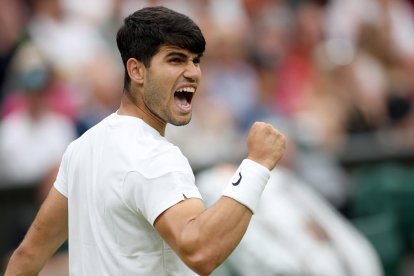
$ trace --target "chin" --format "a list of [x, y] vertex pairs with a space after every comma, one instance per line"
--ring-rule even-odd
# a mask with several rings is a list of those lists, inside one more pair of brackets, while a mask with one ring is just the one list
[[189, 120], [187, 121], [181, 121], [177, 122], [177, 121], [169, 123], [175, 126], [183, 126], [187, 125], [190, 121]]
[[190, 115], [184, 117], [184, 116], [180, 118], [172, 118], [169, 123], [175, 126], [183, 126], [188, 124], [191, 120], [191, 114], [188, 114]]

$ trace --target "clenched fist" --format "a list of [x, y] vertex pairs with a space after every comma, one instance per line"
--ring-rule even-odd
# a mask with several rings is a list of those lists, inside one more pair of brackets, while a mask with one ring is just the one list
[[277, 130], [271, 125], [263, 122], [255, 122], [250, 129], [247, 139], [248, 154], [247, 158], [252, 160], [266, 167], [270, 170], [274, 168], [283, 155], [285, 150], [286, 144], [286, 139], [284, 135]]

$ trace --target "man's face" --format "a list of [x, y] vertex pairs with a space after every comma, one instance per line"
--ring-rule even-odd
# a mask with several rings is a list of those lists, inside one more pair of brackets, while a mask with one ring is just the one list
[[192, 100], [201, 78], [201, 72], [199, 64], [201, 56], [192, 53], [184, 49], [172, 46], [161, 46], [159, 52], [152, 58], [150, 67], [148, 68], [143, 91], [144, 102], [150, 111], [167, 123], [173, 124], [178, 126], [188, 124], [191, 119], [192, 107]]

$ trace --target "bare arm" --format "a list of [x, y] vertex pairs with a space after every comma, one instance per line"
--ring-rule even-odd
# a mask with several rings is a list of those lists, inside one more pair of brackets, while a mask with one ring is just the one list
[[41, 207], [35, 219], [22, 242], [12, 255], [6, 269], [5, 276], [24, 275], [38, 275], [41, 270], [47, 261], [63, 243], [68, 238], [68, 205], [67, 198], [60, 193], [53, 187]]
[[[239, 243], [248, 227], [252, 214], [251, 210], [244, 205], [233, 199], [223, 195], [212, 207], [205, 209], [201, 200], [197, 199], [188, 199], [170, 208], [158, 217], [155, 223], [155, 227], [160, 234], [187, 265], [200, 275], [208, 275], [225, 260]], [[247, 143], [249, 151], [248, 158], [270, 169], [272, 169], [280, 159], [284, 151], [285, 145], [285, 137], [269, 125], [261, 123], [256, 123], [250, 131]], [[245, 183], [253, 185], [256, 183]]]
[[212, 207], [205, 209], [201, 200], [197, 199], [188, 199], [172, 207], [162, 214], [155, 222], [155, 226], [162, 236], [178, 254], [188, 266], [201, 275], [208, 275], [227, 258], [240, 241], [246, 230], [252, 216], [251, 212], [247, 207], [228, 197], [222, 197]]

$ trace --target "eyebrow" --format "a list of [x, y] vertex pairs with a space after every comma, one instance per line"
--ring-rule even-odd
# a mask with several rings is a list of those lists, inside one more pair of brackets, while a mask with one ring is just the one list
[[199, 54], [194, 57], [195, 58], [190, 58], [189, 55], [183, 53], [178, 51], [172, 51], [168, 53], [167, 52], [166, 58], [168, 58], [174, 56], [178, 56], [184, 59], [189, 59], [193, 60], [198, 59], [202, 59], [200, 58], [204, 55], [203, 54]]

